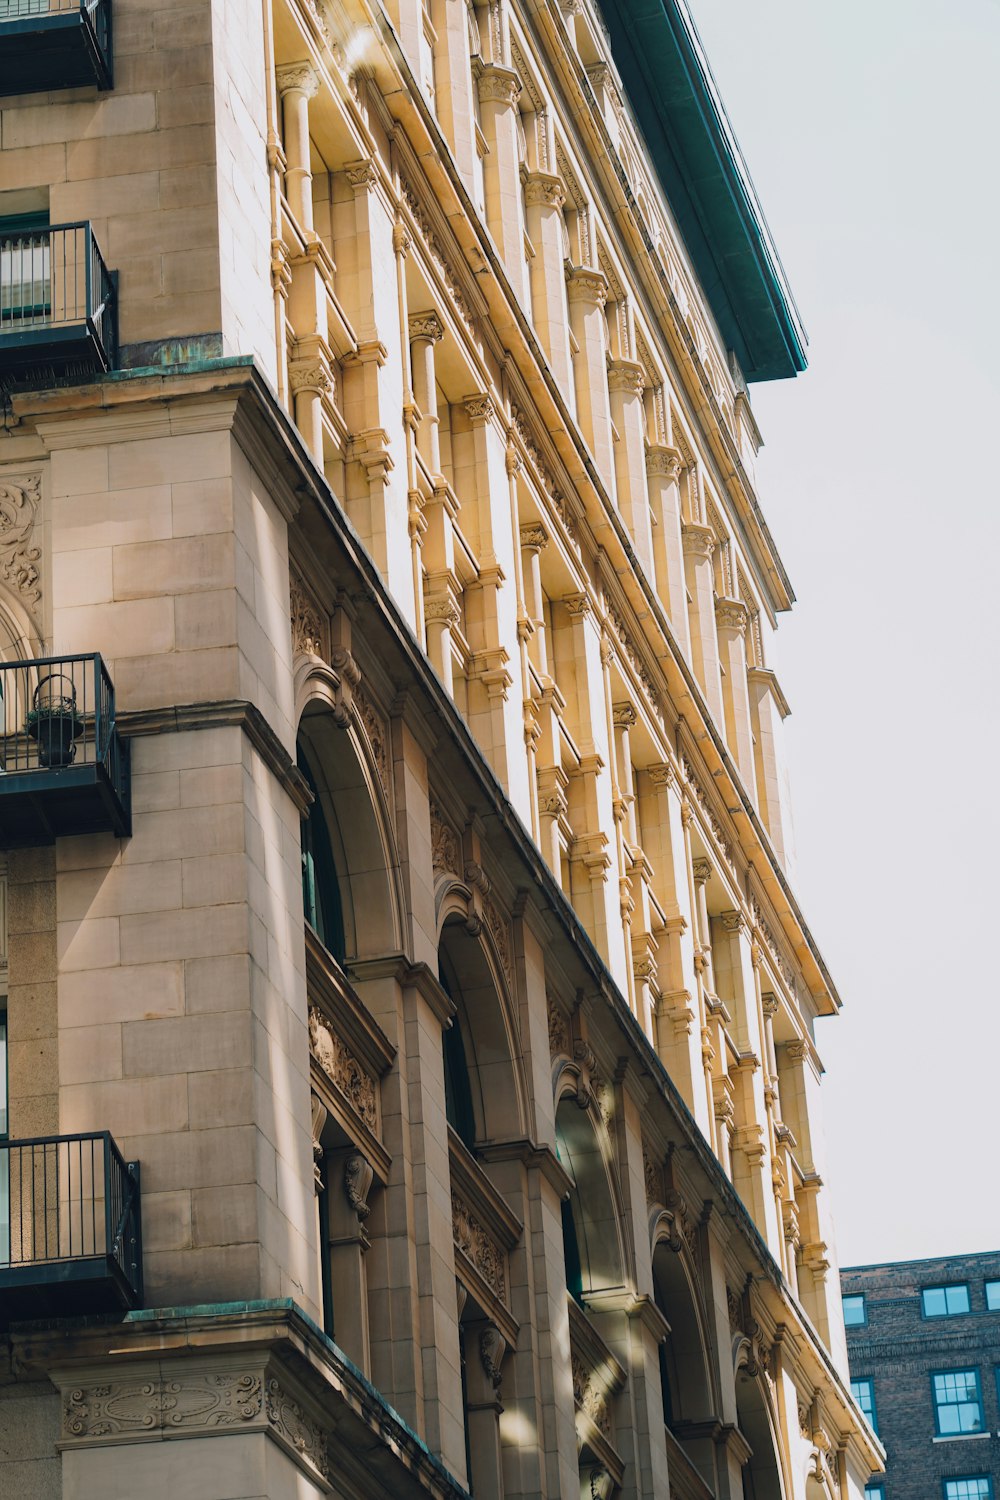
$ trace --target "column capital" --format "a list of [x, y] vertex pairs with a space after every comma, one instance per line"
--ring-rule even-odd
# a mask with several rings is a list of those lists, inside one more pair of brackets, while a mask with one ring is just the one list
[[748, 620], [748, 610], [741, 600], [729, 598], [718, 598], [715, 603], [715, 613], [717, 625], [721, 629], [731, 630], [744, 635]]
[[662, 477], [675, 482], [679, 477], [683, 464], [679, 451], [667, 445], [647, 444], [645, 461], [648, 475]]
[[546, 548], [550, 539], [545, 527], [539, 522], [527, 522], [520, 525], [519, 532], [520, 545], [524, 550], [536, 552], [540, 552]]
[[612, 711], [614, 727], [618, 728], [627, 729], [636, 723], [637, 713], [633, 705], [627, 702], [621, 702], [613, 705]]
[[551, 173], [523, 171], [522, 176], [524, 187], [525, 203], [529, 206], [549, 207], [561, 211], [566, 201], [566, 192], [561, 178]]
[[300, 92], [308, 99], [314, 97], [318, 91], [319, 81], [317, 74], [308, 61], [302, 61], [278, 66], [275, 71], [276, 82], [279, 93], [283, 96], [291, 92]]
[[611, 360], [608, 369], [608, 383], [610, 391], [642, 397], [645, 386], [645, 373], [641, 364], [627, 359]]
[[658, 788], [667, 789], [677, 784], [677, 776], [674, 768], [669, 762], [660, 762], [648, 766], [644, 768], [649, 776], [651, 783]]
[[514, 107], [522, 91], [519, 77], [513, 69], [497, 64], [484, 64], [480, 71], [477, 84], [480, 102], [495, 102]]
[[571, 616], [583, 618], [592, 613], [593, 603], [589, 594], [584, 591], [565, 594], [561, 601]]
[[497, 413], [496, 403], [488, 393], [475, 393], [464, 398], [462, 403], [469, 420], [474, 423], [479, 422], [488, 422], [494, 419]]
[[433, 343], [440, 341], [444, 334], [444, 328], [437, 313], [432, 310], [411, 314], [408, 319], [408, 334], [411, 342], [423, 339]]
[[712, 875], [712, 866], [710, 861], [706, 858], [699, 858], [692, 861], [692, 872], [693, 878], [696, 884], [706, 884]]
[[607, 302], [608, 284], [602, 272], [591, 268], [566, 264], [567, 293], [570, 301], [590, 302], [603, 308]]
[[711, 528], [703, 525], [690, 523], [682, 523], [681, 529], [682, 547], [685, 554], [697, 557], [711, 558], [715, 548], [715, 537]]
[[[379, 178], [379, 168], [375, 158], [363, 158], [345, 165], [344, 171], [350, 185], [356, 191], [369, 191], [376, 186]], [[394, 225], [394, 250], [396, 247], [396, 238]]]
[[738, 935], [749, 930], [747, 921], [743, 913], [738, 910], [734, 909], [719, 914], [719, 918], [724, 929], [728, 932]]

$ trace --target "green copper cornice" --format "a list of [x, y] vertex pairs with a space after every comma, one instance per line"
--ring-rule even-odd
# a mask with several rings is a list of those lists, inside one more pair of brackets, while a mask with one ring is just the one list
[[786, 378], [805, 370], [807, 337], [747, 169], [714, 80], [685, 0], [599, 0], [610, 38], [615, 61], [688, 250], [726, 345], [734, 350], [747, 382]]

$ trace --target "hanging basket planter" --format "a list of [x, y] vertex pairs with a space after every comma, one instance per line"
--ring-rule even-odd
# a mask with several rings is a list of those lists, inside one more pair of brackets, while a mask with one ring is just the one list
[[76, 690], [72, 679], [64, 674], [50, 674], [39, 682], [33, 696], [33, 706], [26, 716], [25, 733], [37, 742], [39, 765], [50, 769], [71, 765], [76, 755], [76, 740], [83, 731], [83, 723], [77, 712]]

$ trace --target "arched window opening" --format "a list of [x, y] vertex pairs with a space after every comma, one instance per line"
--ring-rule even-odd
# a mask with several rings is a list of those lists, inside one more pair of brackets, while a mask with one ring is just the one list
[[445, 1099], [447, 1121], [467, 1149], [474, 1154], [476, 1146], [476, 1127], [469, 1070], [464, 1041], [457, 1017], [444, 1034]]
[[579, 1244], [571, 1199], [567, 1198], [561, 1203], [563, 1242], [567, 1289], [577, 1304], [583, 1307], [583, 1275]]
[[346, 941], [341, 891], [330, 836], [320, 798], [317, 781], [301, 738], [297, 746], [297, 763], [313, 794], [313, 802], [302, 824], [301, 841], [303, 902], [305, 919], [314, 930], [330, 953], [342, 965], [346, 959]]
[[556, 1116], [556, 1138], [557, 1154], [573, 1185], [563, 1209], [563, 1232], [568, 1291], [582, 1307], [591, 1293], [620, 1288], [624, 1285], [623, 1256], [618, 1227], [618, 1215], [607, 1167], [595, 1125], [588, 1112], [580, 1108], [573, 1095], [559, 1101]]

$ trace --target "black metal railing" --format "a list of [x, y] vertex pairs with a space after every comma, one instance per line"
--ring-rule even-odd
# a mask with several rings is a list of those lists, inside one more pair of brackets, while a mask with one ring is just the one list
[[112, 0], [0, 0], [0, 93], [30, 92], [42, 88], [72, 87], [92, 83], [103, 89], [112, 88]]
[[112, 682], [100, 654], [44, 658], [0, 664], [0, 762], [5, 773], [39, 769], [61, 769], [74, 764], [95, 764], [104, 766], [115, 781], [115, 756], [121, 752], [115, 725], [115, 697]]
[[89, 654], [0, 662], [0, 847], [42, 843], [61, 836], [109, 831], [125, 837], [131, 830], [128, 746], [117, 730], [114, 686], [100, 655]]
[[94, 1284], [109, 1282], [107, 1300], [136, 1307], [142, 1298], [142, 1259], [139, 1164], [126, 1162], [108, 1131], [83, 1134], [0, 1142], [0, 1290], [61, 1287], [72, 1305], [72, 1283], [86, 1283], [93, 1301]]
[[88, 222], [34, 229], [0, 232], [0, 349], [31, 349], [78, 334], [91, 348], [96, 363], [106, 369], [113, 368], [117, 358], [116, 280], [109, 271]]

